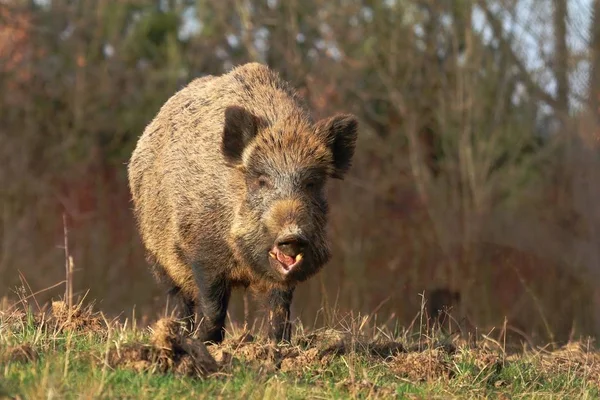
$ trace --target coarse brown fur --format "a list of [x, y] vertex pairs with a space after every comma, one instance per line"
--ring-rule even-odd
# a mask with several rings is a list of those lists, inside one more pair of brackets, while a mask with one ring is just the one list
[[[329, 248], [325, 234], [328, 206], [323, 189], [328, 177], [342, 179], [351, 164], [357, 133], [357, 122], [353, 115], [342, 114], [315, 123], [304, 104], [291, 87], [269, 68], [256, 62], [237, 67], [227, 74], [196, 79], [169, 99], [143, 133], [131, 158], [128, 169], [130, 187], [141, 236], [151, 259], [155, 276], [168, 285], [170, 293], [183, 300], [186, 317], [197, 312], [202, 319], [200, 334], [204, 340], [219, 342], [223, 337], [223, 326], [231, 289], [237, 285], [267, 293], [272, 318], [271, 335], [274, 340], [289, 339], [289, 307], [295, 286], [318, 272], [329, 259]], [[268, 256], [271, 249], [300, 261], [283, 274], [280, 262]]]

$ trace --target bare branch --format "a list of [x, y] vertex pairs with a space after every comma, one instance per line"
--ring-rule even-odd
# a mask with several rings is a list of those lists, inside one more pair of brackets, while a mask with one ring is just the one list
[[497, 38], [503, 52], [509, 56], [511, 60], [518, 69], [521, 78], [529, 90], [540, 99], [555, 109], [560, 109], [560, 103], [551, 95], [539, 86], [533, 79], [531, 75], [523, 63], [514, 51], [510, 44], [505, 39], [503, 29], [501, 23], [488, 6], [485, 0], [479, 0], [478, 3], [486, 16], [494, 33], [495, 38]]

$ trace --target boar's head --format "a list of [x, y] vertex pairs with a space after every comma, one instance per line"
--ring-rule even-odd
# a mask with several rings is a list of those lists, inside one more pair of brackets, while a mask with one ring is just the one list
[[326, 182], [330, 178], [342, 179], [351, 164], [357, 136], [357, 120], [353, 115], [341, 114], [313, 123], [305, 117], [293, 115], [269, 125], [240, 106], [226, 108], [221, 150], [228, 165], [234, 169], [233, 175], [238, 187], [231, 233], [231, 240], [239, 257], [258, 274], [272, 281], [292, 283], [303, 281], [318, 271], [329, 260], [330, 252], [326, 234], [328, 207], [325, 191]]

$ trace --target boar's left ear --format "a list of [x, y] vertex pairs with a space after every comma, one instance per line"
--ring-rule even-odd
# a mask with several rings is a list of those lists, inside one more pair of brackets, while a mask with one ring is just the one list
[[348, 114], [339, 114], [332, 117], [318, 121], [316, 125], [316, 130], [318, 134], [324, 138], [327, 144], [332, 151], [334, 168], [332, 175], [333, 178], [342, 179], [350, 167], [354, 153], [357, 136], [358, 121], [354, 115]]
[[221, 147], [222, 152], [227, 162], [233, 164], [240, 164], [243, 151], [256, 135], [258, 130], [260, 119], [242, 107], [236, 106], [230, 106], [225, 109], [225, 117]]

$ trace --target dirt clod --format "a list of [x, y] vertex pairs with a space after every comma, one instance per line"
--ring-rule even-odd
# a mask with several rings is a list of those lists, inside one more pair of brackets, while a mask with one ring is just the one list
[[475, 358], [474, 362], [476, 367], [481, 371], [486, 370], [490, 371], [494, 370], [498, 373], [502, 367], [503, 361], [501, 356], [495, 353], [486, 350], [482, 350], [475, 353]]
[[422, 352], [415, 352], [400, 354], [394, 358], [391, 364], [393, 370], [400, 376], [408, 379], [412, 381], [428, 381], [440, 379], [446, 379], [451, 377], [451, 369], [449, 364], [445, 359], [445, 354], [440, 349], [427, 349]]
[[321, 362], [318, 356], [320, 351], [316, 348], [312, 348], [305, 351], [295, 353], [290, 357], [283, 359], [281, 363], [280, 368], [282, 372], [297, 372], [299, 373], [306, 369], [311, 369], [318, 365], [319, 366], [326, 364], [328, 360], [322, 360], [325, 362]]
[[[80, 304], [74, 306], [70, 308], [64, 301], [53, 301], [50, 314], [44, 322], [62, 332], [67, 331], [82, 331], [98, 333], [103, 331], [103, 325], [99, 314], [93, 311], [93, 306], [91, 305], [84, 307]], [[45, 316], [40, 315], [37, 322], [41, 322]]]
[[110, 351], [108, 357], [108, 364], [112, 367], [120, 366], [133, 369], [140, 372], [152, 369], [153, 360], [152, 347], [137, 343], [133, 343]]
[[205, 377], [219, 370], [219, 366], [202, 342], [196, 339], [179, 334], [179, 325], [176, 320], [169, 318], [163, 318], [154, 325], [149, 345], [134, 343], [111, 350], [108, 357], [108, 364], [113, 367], [120, 366], [137, 370], [165, 373], [170, 371], [176, 374], [193, 377]]
[[7, 362], [17, 362], [21, 363], [30, 362], [34, 362], [39, 359], [39, 355], [37, 351], [28, 343], [24, 343], [13, 347], [9, 347], [6, 351], [4, 355], [3, 360]]

